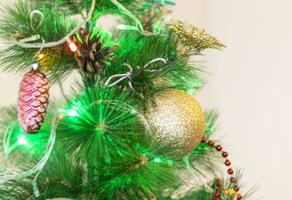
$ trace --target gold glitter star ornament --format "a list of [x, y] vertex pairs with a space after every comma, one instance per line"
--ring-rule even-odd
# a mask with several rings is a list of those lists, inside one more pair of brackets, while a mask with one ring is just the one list
[[165, 152], [166, 155], [177, 159], [187, 155], [194, 150], [196, 146], [200, 143], [203, 136], [205, 125], [205, 120], [204, 113], [201, 107], [194, 97], [182, 91], [174, 89], [165, 91], [155, 94], [155, 103], [149, 103], [145, 115], [152, 130], [152, 131], [149, 135], [149, 139], [155, 148], [160, 152]]
[[223, 43], [213, 36], [209, 34], [203, 29], [195, 27], [190, 25], [186, 25], [182, 22], [178, 21], [174, 21], [168, 24], [167, 25], [168, 29], [174, 33], [180, 40], [184, 46], [188, 47], [189, 51], [195, 53], [199, 53], [203, 50], [208, 49], [221, 49], [224, 47], [226, 47]]

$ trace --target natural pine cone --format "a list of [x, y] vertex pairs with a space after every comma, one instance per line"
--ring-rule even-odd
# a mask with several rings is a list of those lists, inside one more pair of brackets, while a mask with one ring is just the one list
[[[79, 36], [80, 36], [79, 41], [76, 37], [76, 35], [73, 39], [73, 43], [78, 44], [79, 49], [78, 53], [75, 55], [78, 63], [81, 69], [85, 72], [90, 74], [95, 73], [100, 73], [102, 72], [105, 61], [110, 55], [110, 47], [103, 47], [103, 42], [99, 36], [97, 36], [90, 38], [92, 33], [85, 29], [81, 29]], [[82, 41], [80, 41], [81, 38]]]
[[21, 82], [19, 93], [18, 108], [18, 114], [19, 122], [24, 131], [31, 134], [38, 132], [43, 122], [45, 117], [48, 104], [49, 92], [49, 87], [48, 80], [44, 74], [36, 70], [32, 70], [25, 74]]

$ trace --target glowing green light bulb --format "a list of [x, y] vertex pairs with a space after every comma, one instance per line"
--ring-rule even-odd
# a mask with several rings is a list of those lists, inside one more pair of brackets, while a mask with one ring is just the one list
[[161, 161], [162, 160], [158, 157], [157, 156], [154, 160], [155, 163], [160, 163]]
[[71, 109], [67, 111], [67, 114], [70, 116], [75, 117], [73, 116], [78, 116], [78, 114], [76, 110], [72, 109]]
[[21, 135], [18, 137], [17, 144], [22, 145], [27, 145], [28, 143], [28, 142], [24, 135]]

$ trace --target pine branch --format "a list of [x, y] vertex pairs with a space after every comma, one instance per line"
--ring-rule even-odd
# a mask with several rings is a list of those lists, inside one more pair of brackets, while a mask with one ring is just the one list
[[29, 179], [24, 179], [26, 180], [16, 181], [11, 181], [3, 185], [0, 185], [0, 199], [3, 200], [20, 200], [35, 199], [32, 191], [31, 181], [33, 180]]
[[[138, 116], [133, 111], [134, 107], [132, 108], [126, 105], [131, 105], [129, 96], [126, 92], [121, 93], [119, 89], [113, 88], [107, 88], [101, 85], [100, 86], [85, 89], [70, 102], [64, 112], [64, 118], [59, 127], [59, 131], [63, 133], [58, 136], [65, 146], [67, 151], [74, 155], [75, 159], [80, 161], [85, 160], [91, 163], [100, 165], [113, 162], [112, 161], [119, 158], [126, 152], [131, 152], [132, 145], [140, 141], [144, 141], [142, 137], [144, 129]], [[97, 113], [99, 117], [96, 117]]]
[[[133, 86], [134, 91], [132, 91], [137, 101], [144, 101], [145, 103], [151, 101], [154, 94], [170, 88], [174, 88], [186, 90], [192, 90], [201, 88], [204, 82], [201, 76], [203, 70], [192, 66], [187, 62], [187, 58], [181, 56], [178, 47], [178, 40], [166, 32], [149, 37], [145, 37], [132, 32], [121, 35], [119, 49], [115, 52], [116, 56], [109, 66], [105, 70], [105, 77], [110, 77], [116, 74], [124, 74], [129, 70], [123, 64], [129, 64], [133, 69], [131, 79], [131, 83]], [[116, 87], [132, 89], [128, 87], [129, 80], [126, 80], [119, 83]], [[147, 67], [147, 63], [159, 58], [159, 59], [166, 59], [167, 64], [160, 62], [156, 62]]]
[[[72, 30], [75, 25], [75, 23], [70, 20], [63, 14], [54, 12], [47, 7], [43, 6], [38, 7], [45, 17], [42, 25], [37, 29], [33, 28], [30, 22], [30, 14], [33, 9], [26, 1], [18, 1], [15, 5], [3, 7], [2, 10], [2, 14], [0, 20], [0, 37], [8, 41], [19, 40], [30, 37], [33, 35], [39, 35], [43, 38], [45, 42], [60, 40], [60, 36], [64, 36]], [[31, 64], [41, 60], [41, 69], [47, 73], [53, 83], [54, 82], [67, 76], [72, 70], [76, 69], [76, 65], [75, 61], [70, 54], [65, 52], [66, 46], [62, 45], [52, 49], [44, 49], [40, 54], [36, 55], [39, 49], [29, 49], [20, 47], [12, 44], [0, 51], [1, 68], [7, 71], [23, 72], [31, 68]]]
[[[161, 154], [158, 147], [150, 143], [147, 136], [151, 129], [143, 113], [148, 103], [154, 100], [155, 94], [171, 88], [179, 89], [191, 93], [200, 89], [205, 84], [203, 67], [189, 61], [190, 55], [199, 53], [208, 48], [222, 49], [224, 45], [218, 40], [201, 29], [178, 22], [156, 28], [165, 13], [162, 6], [173, 5], [173, 0], [114, 0], [83, 0], [40, 0], [22, 1], [18, 0], [14, 5], [3, 7], [0, 19], [0, 37], [10, 42], [10, 46], [0, 52], [1, 69], [16, 72], [26, 71], [32, 63], [39, 63], [41, 71], [47, 74], [52, 82], [60, 81], [77, 68], [81, 74], [84, 86], [77, 85], [76, 94], [68, 97], [63, 105], [51, 106], [41, 130], [35, 135], [28, 135], [22, 130], [17, 121], [17, 112], [15, 107], [3, 109], [0, 113], [0, 142], [5, 144], [5, 164], [10, 168], [2, 173], [25, 171], [33, 168], [43, 156], [52, 127], [51, 121], [57, 114], [59, 122], [56, 132], [57, 136], [53, 151], [37, 179], [37, 185], [41, 194], [35, 198], [32, 183], [35, 174], [19, 179], [12, 180], [0, 185], [0, 199], [44, 199], [59, 198], [113, 200], [134, 200], [147, 199], [168, 200], [172, 199], [189, 200], [197, 199], [208, 200], [213, 199], [221, 191], [220, 200], [234, 200], [236, 193], [236, 184], [239, 183], [240, 174], [236, 174], [236, 182], [222, 178], [223, 184], [219, 186], [216, 178], [221, 172], [222, 159], [218, 153], [223, 149], [215, 149], [210, 140], [200, 143], [188, 156], [174, 159]], [[105, 14], [119, 14], [122, 22], [128, 24], [124, 27], [134, 29], [134, 22], [139, 31], [122, 30], [114, 36], [115, 43], [110, 39], [111, 35], [95, 27], [97, 20]], [[215, 111], [206, 112], [206, 123], [204, 135], [208, 139], [214, 137], [218, 115]], [[44, 49], [40, 40], [26, 41], [33, 36], [48, 42]], [[77, 51], [69, 52], [66, 42], [75, 44]], [[32, 17], [31, 13], [36, 7], [40, 14]], [[44, 14], [44, 22], [40, 24], [42, 16]], [[250, 197], [248, 192], [242, 199]], [[119, 46], [112, 50], [111, 46]]]

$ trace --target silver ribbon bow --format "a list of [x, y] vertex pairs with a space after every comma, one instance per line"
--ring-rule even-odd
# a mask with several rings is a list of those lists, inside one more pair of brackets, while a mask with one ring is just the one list
[[[122, 81], [126, 79], [128, 79], [128, 84], [130, 88], [130, 89], [135, 90], [132, 83], [133, 68], [127, 63], [126, 63], [122, 65], [128, 67], [129, 71], [123, 74], [117, 74], [110, 76], [107, 80], [105, 84], [107, 87], [111, 87], [115, 85], [116, 85]], [[148, 68], [151, 65], [157, 62], [161, 62], [165, 64], [167, 63], [166, 59], [162, 58], [157, 58], [150, 61], [144, 65], [144, 69]], [[156, 70], [148, 70], [151, 72], [158, 71]], [[112, 82], [112, 81], [117, 78], [119, 78], [116, 81]]]
[[[129, 87], [133, 90], [134, 90], [131, 80], [133, 69], [129, 64], [126, 63], [122, 65], [128, 67], [129, 71], [123, 74], [119, 74], [113, 75], [107, 79], [106, 83], [104, 84], [108, 87], [111, 87], [117, 84], [125, 79], [126, 79], [130, 80], [128, 82]], [[116, 78], [120, 78], [112, 83], [109, 83], [114, 79]]]

